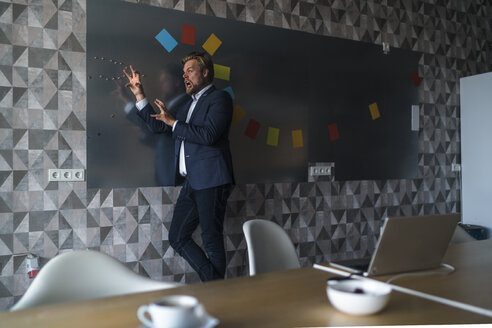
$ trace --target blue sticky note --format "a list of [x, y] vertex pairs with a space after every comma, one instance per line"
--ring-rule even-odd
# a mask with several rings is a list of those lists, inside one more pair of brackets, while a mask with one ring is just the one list
[[175, 48], [178, 43], [169, 33], [166, 29], [162, 29], [160, 33], [155, 36], [155, 37], [168, 52], [170, 52]]
[[228, 88], [224, 88], [223, 90], [229, 93], [232, 99], [234, 100], [235, 98], [234, 93], [232, 89], [232, 87], [226, 87]]

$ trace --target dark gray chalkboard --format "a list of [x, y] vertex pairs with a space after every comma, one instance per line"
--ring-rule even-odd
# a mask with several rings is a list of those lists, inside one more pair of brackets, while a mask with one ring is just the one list
[[[144, 74], [144, 85], [149, 99], [163, 98], [161, 67], [179, 63], [181, 58], [192, 50], [200, 50], [212, 32], [223, 42], [212, 57], [215, 63], [231, 68], [230, 81], [216, 79], [214, 83], [220, 89], [231, 87], [235, 96], [234, 103], [244, 109], [246, 114], [238, 124], [232, 126], [230, 136], [237, 183], [307, 181], [307, 162], [335, 162], [336, 180], [411, 178], [417, 175], [417, 132], [411, 130], [411, 106], [418, 104], [418, 90], [412, 82], [411, 74], [417, 70], [420, 53], [394, 48], [385, 56], [381, 46], [377, 45], [234, 21], [112, 0], [99, 1], [89, 0], [87, 45], [88, 89], [87, 133], [88, 137], [88, 188], [104, 188], [170, 185], [172, 176], [173, 142], [167, 135], [153, 135], [133, 116], [123, 110], [126, 104], [121, 98], [124, 91], [116, 85], [123, 82], [121, 69], [130, 62]], [[164, 27], [179, 43], [170, 53], [154, 38]], [[181, 38], [183, 23], [196, 27], [196, 45], [183, 44]], [[279, 129], [278, 146], [271, 146], [266, 143], [269, 126]], [[244, 134], [251, 119], [261, 123], [255, 139]], [[303, 147], [293, 148], [292, 130], [302, 130]], [[381, 117], [373, 121], [368, 105], [374, 102], [378, 104]], [[337, 123], [340, 139], [330, 140], [328, 126]], [[179, 66], [175, 77], [180, 80]]]

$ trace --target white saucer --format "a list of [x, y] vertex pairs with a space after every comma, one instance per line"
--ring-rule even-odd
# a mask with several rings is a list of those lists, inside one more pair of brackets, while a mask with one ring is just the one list
[[203, 319], [200, 326], [196, 328], [212, 328], [218, 325], [219, 324], [219, 320], [218, 319], [207, 314], [203, 317]]
[[[202, 305], [199, 305], [199, 307], [197, 310], [198, 315], [200, 316], [199, 325], [192, 327], [186, 327], [189, 328], [212, 328], [218, 325], [220, 321], [216, 318], [211, 316], [207, 313]], [[145, 325], [140, 325], [139, 328], [153, 328], [153, 326], [149, 327]]]
[[202, 304], [200, 304], [197, 309], [197, 312], [200, 317], [200, 326], [196, 327], [197, 328], [212, 328], [218, 325], [220, 321], [216, 318], [209, 315]]

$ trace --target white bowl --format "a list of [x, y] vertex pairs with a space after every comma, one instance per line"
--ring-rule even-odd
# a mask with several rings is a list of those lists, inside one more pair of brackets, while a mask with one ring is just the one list
[[382, 310], [387, 304], [389, 300], [391, 291], [391, 287], [383, 283], [377, 281], [365, 279], [364, 280], [354, 279], [346, 279], [342, 280], [328, 280], [327, 285], [327, 296], [332, 305], [337, 309], [348, 314], [357, 315], [367, 315], [376, 313]]

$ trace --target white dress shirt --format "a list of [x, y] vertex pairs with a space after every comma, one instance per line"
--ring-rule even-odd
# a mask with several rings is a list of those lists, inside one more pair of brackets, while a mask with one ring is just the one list
[[[188, 123], [192, 115], [196, 105], [199, 99], [203, 94], [207, 90], [213, 85], [211, 84], [208, 85], [195, 94], [191, 96], [193, 100], [191, 104], [187, 114], [186, 123]], [[187, 175], [186, 164], [185, 160], [184, 147], [184, 142], [182, 141], [180, 146], [179, 159], [179, 171], [180, 175], [185, 176]], [[135, 104], [138, 110], [142, 110], [148, 103], [147, 99], [145, 98]], [[173, 126], [173, 131], [178, 121], [176, 120]]]

